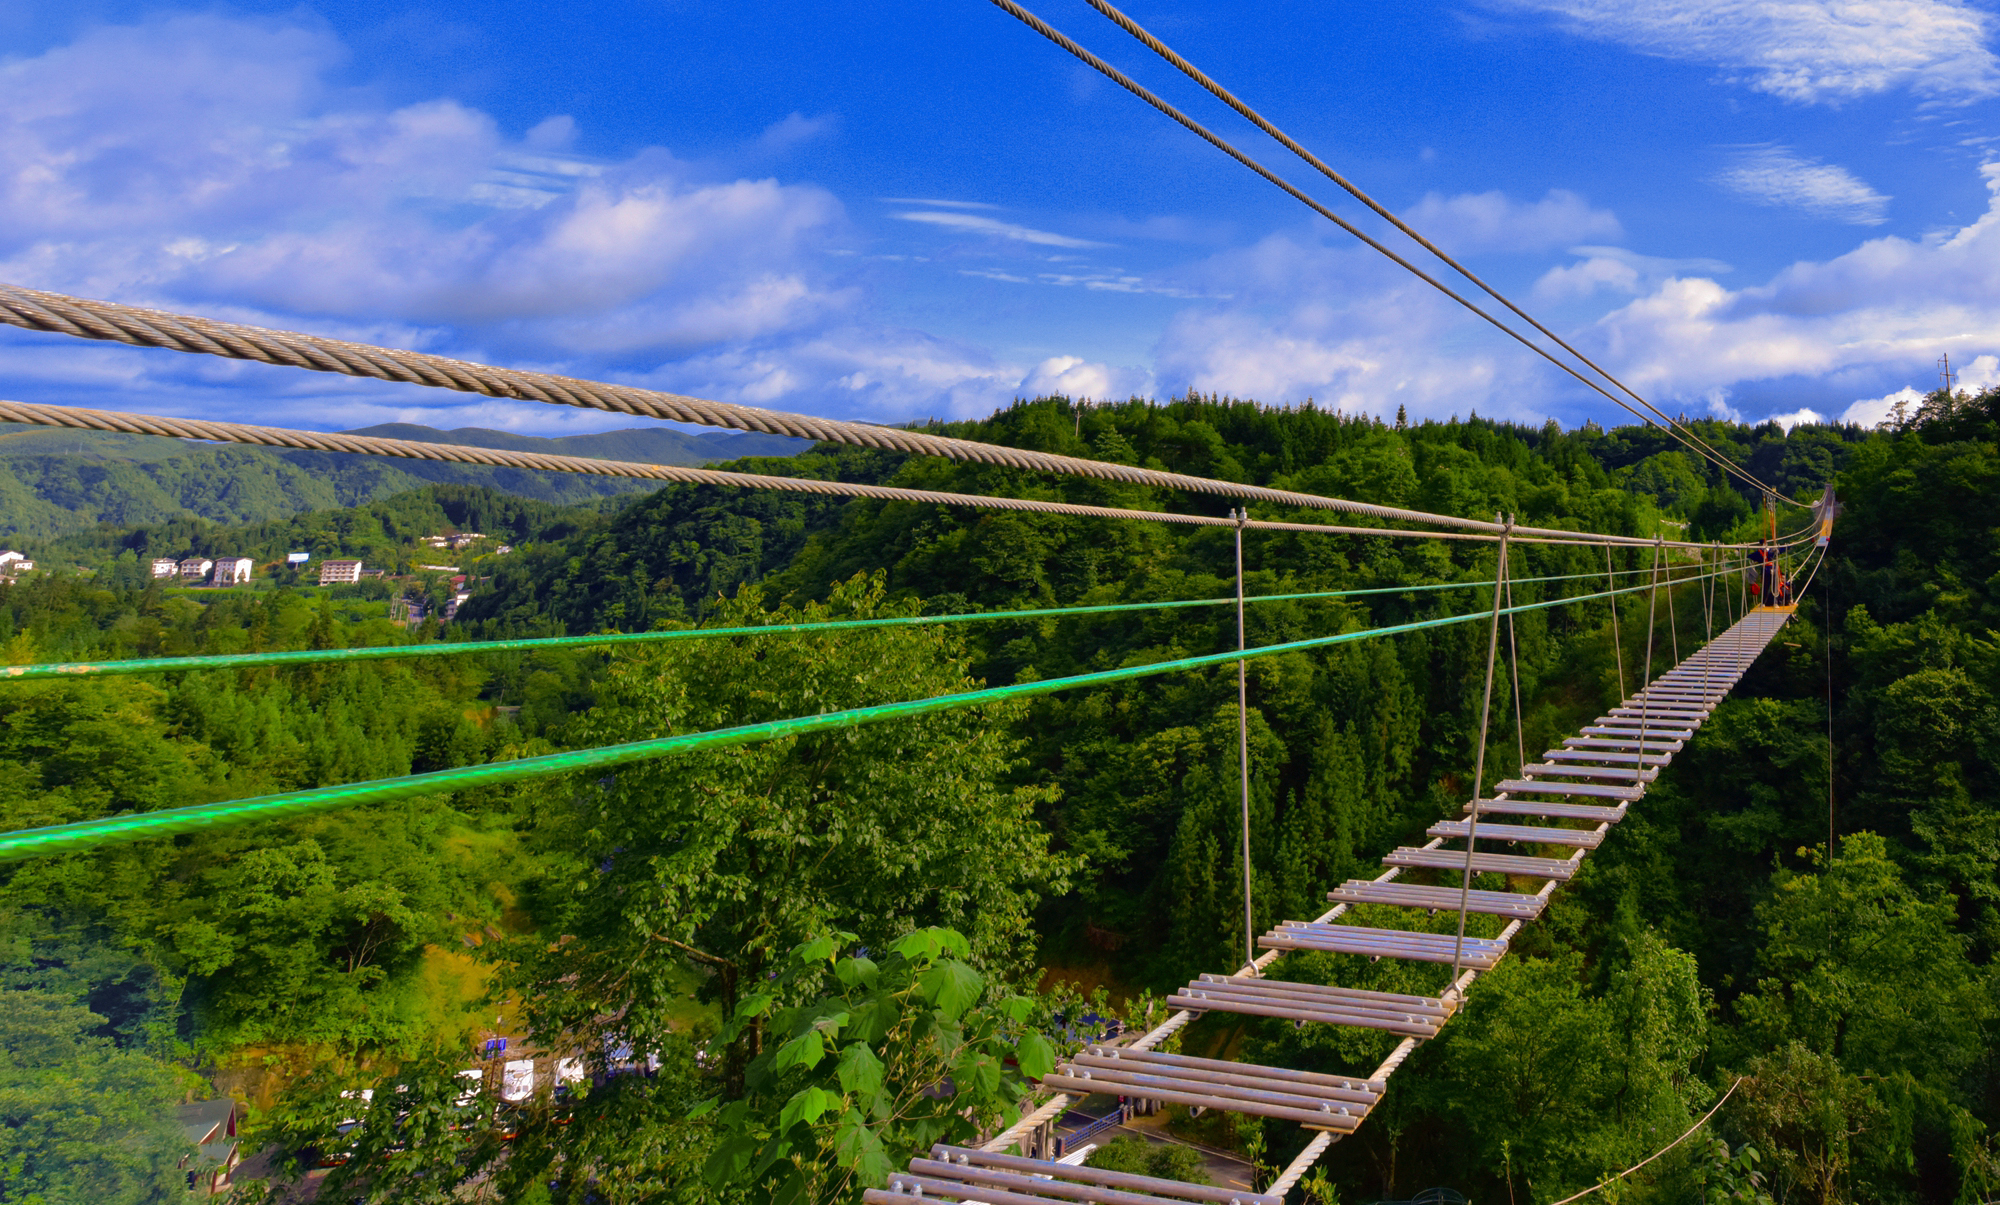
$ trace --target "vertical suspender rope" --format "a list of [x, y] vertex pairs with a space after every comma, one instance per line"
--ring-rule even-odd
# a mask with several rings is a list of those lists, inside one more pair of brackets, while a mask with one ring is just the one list
[[1504, 583], [1507, 576], [1508, 553], [1514, 522], [1509, 516], [1499, 544], [1488, 658], [1482, 695], [1481, 720], [1477, 749], [1459, 913], [1450, 983], [1462, 995], [1464, 988], [1458, 987], [1480, 808], [1494, 674]]
[[1704, 582], [1705, 612], [1705, 639], [1711, 643], [1714, 636], [1713, 630], [1715, 597], [1717, 589], [1717, 581], [1715, 575], [1719, 573], [1722, 563], [1722, 554], [1719, 543], [1712, 546], [1712, 551], [1705, 551], [1704, 566], [1707, 576]]
[[[1256, 960], [1252, 894], [1252, 872], [1250, 822], [1250, 778], [1247, 733], [1247, 659], [1239, 659], [1237, 663], [1239, 682], [1239, 759], [1241, 794], [1241, 825], [1245, 946], [1244, 964], [1253, 964]], [[1243, 532], [1248, 519], [1248, 509], [1230, 512], [1238, 521], [1235, 533], [1236, 585], [1236, 621], [1239, 652], [1247, 651], [1244, 600]]]
[[1746, 551], [1744, 555], [1744, 564], [1739, 580], [1739, 602], [1742, 615], [1747, 616], [1750, 608], [1748, 590], [1750, 570], [1750, 554]]
[[1518, 652], [1510, 577], [1505, 578], [1505, 587], [1510, 653], [1510, 666], [1514, 711], [1514, 727], [1517, 745], [1517, 775], [1526, 775], [1525, 744]]
[[[1719, 572], [1721, 561], [1721, 551], [1718, 543], [1714, 551], [1714, 571], [1709, 571], [1709, 566], [1705, 563], [1704, 595], [1705, 599], [1705, 647], [1713, 644], [1714, 637], [1713, 625], [1714, 599], [1716, 588], [1715, 572]], [[1703, 704], [1709, 706], [1708, 691], [1711, 664], [1714, 656], [1704, 656], [1702, 676], [1703, 682]]]
[[1667, 562], [1667, 598], [1669, 614], [1669, 630], [1674, 661], [1677, 665], [1680, 661], [1678, 649], [1677, 618], [1674, 599], [1675, 591], [1671, 562]]
[[1618, 610], [1620, 600], [1616, 593], [1616, 585], [1611, 546], [1607, 545], [1605, 549], [1607, 561], [1607, 589], [1613, 592], [1608, 600], [1611, 616], [1611, 623], [1614, 639], [1614, 655], [1617, 666], [1619, 685], [1619, 696], [1621, 700], [1630, 697], [1625, 687], [1625, 669], [1622, 658], [1622, 646], [1619, 633], [1619, 623]]
[[[1649, 593], [1649, 612], [1642, 692], [1650, 689], [1652, 656], [1657, 621], [1657, 606], [1659, 591], [1659, 573], [1663, 547], [1657, 536], [1652, 575], [1652, 587]], [[1645, 763], [1647, 730], [1652, 708], [1649, 695], [1642, 701], [1636, 766], [1643, 767]]]

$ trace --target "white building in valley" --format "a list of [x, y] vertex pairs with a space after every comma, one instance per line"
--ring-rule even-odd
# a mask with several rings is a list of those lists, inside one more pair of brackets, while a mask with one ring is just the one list
[[245, 583], [251, 580], [254, 563], [252, 559], [247, 557], [224, 557], [215, 562], [213, 569], [212, 584], [216, 586], [227, 586]]
[[346, 584], [357, 583], [361, 577], [363, 569], [363, 561], [356, 559], [335, 559], [322, 562], [319, 578], [319, 585]]

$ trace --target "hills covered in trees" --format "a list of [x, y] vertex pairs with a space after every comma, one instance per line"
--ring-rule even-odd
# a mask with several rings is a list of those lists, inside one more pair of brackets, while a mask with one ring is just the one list
[[[314, 510], [362, 505], [434, 483], [481, 485], [541, 501], [575, 505], [641, 489], [637, 482], [520, 470], [231, 445], [213, 446], [157, 437], [0, 424], [0, 539], [36, 544], [103, 524], [119, 527], [191, 520], [230, 524], [268, 520]], [[668, 464], [696, 464], [748, 455], [782, 456], [806, 441], [732, 432], [694, 433], [655, 428], [546, 439], [472, 428], [444, 431], [411, 424], [391, 424], [353, 432], [366, 435]]]
[[[343, 1088], [425, 1083], [470, 1036], [500, 1030], [607, 1065], [618, 1044], [658, 1051], [656, 1074], [607, 1080], [580, 1111], [545, 1101], [498, 1163], [391, 1142], [339, 1173], [380, 1200], [417, 1200], [449, 1183], [514, 1199], [742, 1200], [793, 1181], [834, 1200], [936, 1135], [867, 1113], [896, 1092], [866, 1068], [892, 1050], [801, 1059], [822, 1000], [900, 999], [1023, 1041], [1073, 1042], [1076, 998], [1053, 989], [1064, 971], [1111, 982], [1136, 1021], [1157, 993], [1238, 956], [1234, 672], [1208, 671], [501, 790], [477, 791], [0, 869], [8, 986], [40, 994], [51, 1050], [77, 1050], [75, 1007], [91, 1009], [102, 1049], [202, 1071], [256, 1101], [266, 1135], [322, 1142]], [[1983, 1200], [1993, 1196], [2000, 1082], [1994, 954], [2000, 950], [2000, 663], [2000, 404], [1939, 396], [1900, 431], [1699, 424], [1703, 436], [1794, 494], [1834, 479], [1848, 508], [1798, 619], [1455, 1023], [1399, 1076], [1383, 1110], [1327, 1164], [1344, 1200], [1404, 1196], [1431, 1183], [1546, 1200], [1644, 1157], [1748, 1075], [1717, 1123], [1723, 1147], [1693, 1143], [1629, 1193], [1668, 1201], [1749, 1189], [1753, 1163], [1786, 1200]], [[6, 687], [0, 697], [0, 802], [7, 827], [350, 780], [1164, 659], [1234, 646], [1226, 606], [678, 645], [654, 652], [521, 654]], [[481, 636], [1226, 597], [1231, 533], [673, 486], [603, 516], [521, 515], [540, 532], [460, 614]], [[1460, 422], [1409, 426], [1202, 398], [1084, 409], [1044, 398], [950, 433], [1397, 505], [1651, 536], [1678, 522], [1704, 540], [1760, 531], [1748, 501], [1656, 433]], [[1256, 662], [1250, 675], [1257, 922], [1318, 914], [1325, 891], [1461, 804], [1470, 786], [1484, 632], [1472, 624]], [[201, 605], [62, 574], [0, 590], [0, 630], [15, 661], [152, 624], [184, 651], [410, 639], [282, 594]], [[1641, 673], [1647, 610], [1630, 601], [1616, 645], [1602, 600], [1531, 613], [1517, 623], [1525, 746], [1570, 732]], [[1439, 542], [1252, 532], [1245, 541], [1251, 595], [1475, 583], [1491, 573], [1490, 550]], [[1145, 508], [1214, 505], [1130, 487], [824, 447], [754, 469]], [[1256, 645], [1480, 609], [1476, 588], [1255, 604], [1249, 638]], [[1316, 1070], [1365, 1071], [1368, 1036], [1207, 1018], [1184, 1041]], [[1519, 601], [1592, 594], [1606, 573], [1602, 550], [1539, 545], [1520, 556]], [[1655, 628], [1654, 669], [1707, 633], [1707, 602], [1687, 589]], [[1419, 969], [1313, 958], [1282, 961], [1286, 975], [1395, 976], [1431, 992]], [[843, 957], [886, 949], [934, 926], [954, 928], [879, 980]], [[1200, 1131], [1283, 1159], [1302, 1138], [1277, 1124]], [[1499, 708], [1498, 772], [1512, 773], [1513, 714]], [[743, 1012], [755, 982], [779, 982], [764, 1011]], [[966, 1082], [986, 1084], [978, 1049], [964, 1047]]]

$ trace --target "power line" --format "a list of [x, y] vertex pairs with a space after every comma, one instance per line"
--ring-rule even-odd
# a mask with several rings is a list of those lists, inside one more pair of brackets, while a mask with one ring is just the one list
[[1105, 0], [1085, 0], [1092, 7], [1384, 219], [1644, 407], [1660, 420], [1657, 424], [1641, 413], [1641, 418], [1677, 437], [1684, 445], [1761, 492], [1771, 494], [1776, 491], [1723, 456], [1696, 433], [1679, 423], [1566, 341], [1381, 204], [1132, 19]]

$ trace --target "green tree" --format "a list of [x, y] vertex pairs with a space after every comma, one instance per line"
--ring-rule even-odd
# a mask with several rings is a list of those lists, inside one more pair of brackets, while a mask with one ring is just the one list
[[192, 1076], [134, 1050], [123, 1050], [96, 1033], [105, 1019], [60, 996], [44, 992], [0, 990], [0, 1102], [0, 1201], [25, 1205], [163, 1205], [185, 1199], [187, 1184], [179, 1162], [195, 1155], [173, 1114], [194, 1083]]
[[[729, 1042], [768, 1013], [769, 1045], [748, 1067], [742, 1097], [714, 1103], [718, 1142], [704, 1172], [710, 1186], [724, 1199], [816, 1204], [853, 1199], [858, 1188], [882, 1186], [892, 1171], [938, 1143], [965, 1143], [1013, 1118], [1027, 1088], [1021, 1077], [1039, 1078], [1053, 1070], [1054, 1050], [1045, 1037], [1025, 1026], [1035, 1012], [1032, 1000], [995, 989], [965, 960], [972, 952], [964, 936], [947, 929], [927, 927], [895, 941], [880, 963], [864, 955], [838, 956], [836, 943], [853, 942], [853, 933], [811, 940], [788, 953], [768, 990], [745, 999], [720, 1037]], [[773, 1008], [777, 998], [824, 979], [829, 970], [840, 987], [790, 1008]]]
[[1859, 832], [1843, 839], [1839, 855], [1829, 865], [1822, 850], [1802, 851], [1821, 872], [1803, 875], [1782, 870], [1774, 877], [1772, 896], [1757, 910], [1764, 941], [1758, 957], [1763, 970], [1755, 988], [1735, 1004], [1750, 1034], [1773, 1050], [1795, 1040], [1857, 1073], [1962, 1072], [1982, 1057], [1981, 1024], [1996, 1015], [1994, 975], [1967, 960], [1965, 938], [1954, 930], [1955, 910], [1953, 899], [1924, 900], [1908, 886], [1881, 836]]
[[[632, 767], [614, 776], [560, 784], [534, 798], [535, 842], [547, 869], [535, 896], [545, 922], [539, 935], [511, 944], [508, 978], [544, 1044], [583, 1051], [601, 1066], [607, 1042], [655, 1050], [685, 1031], [691, 991], [735, 1019], [743, 1003], [759, 993], [783, 952], [818, 933], [845, 928], [876, 951], [929, 924], [963, 929], [969, 965], [1001, 978], [1032, 966], [1031, 912], [1043, 891], [1062, 891], [1072, 860], [1051, 852], [1033, 811], [1051, 792], [1007, 785], [1016, 749], [1001, 727], [1009, 712], [993, 707], [775, 741]], [[971, 689], [957, 643], [934, 629], [890, 629], [831, 637], [789, 635], [683, 645], [626, 660], [606, 678], [597, 708], [580, 719], [575, 740], [599, 744]], [[854, 580], [838, 588], [829, 604], [765, 614], [754, 591], [718, 608], [717, 623], [786, 622], [891, 614], [878, 581]], [[767, 1048], [767, 1016], [749, 1014], [722, 1045], [724, 1083], [731, 1100], [749, 1090], [745, 1076]]]
[[[462, 1075], [469, 1054], [453, 1047], [440, 1047], [403, 1060], [371, 1076], [355, 1075], [327, 1065], [291, 1083], [275, 1122], [259, 1135], [278, 1144], [282, 1168], [295, 1180], [315, 1158], [335, 1165], [317, 1191], [318, 1197], [366, 1205], [450, 1205], [473, 1200], [496, 1200], [489, 1172], [504, 1148], [495, 1121], [493, 1097], [486, 1086]], [[274, 1204], [296, 1196], [286, 1181], [266, 1185], [266, 1199]]]

